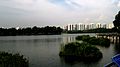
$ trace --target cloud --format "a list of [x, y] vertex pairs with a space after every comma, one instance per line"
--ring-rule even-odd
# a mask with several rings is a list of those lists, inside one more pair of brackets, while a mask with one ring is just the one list
[[119, 8], [120, 6], [120, 0], [117, 5]]
[[22, 26], [24, 25], [25, 26], [29, 25], [30, 26], [39, 25], [37, 26], [48, 25], [65, 25], [71, 23], [99, 23], [97, 22], [106, 23], [111, 22], [112, 24], [112, 20], [113, 20], [116, 13], [117, 13], [119, 9], [120, 8], [116, 6], [120, 6], [120, 0], [87, 0], [1, 0], [0, 3], [0, 17], [1, 21], [0, 22], [4, 22], [2, 23], [0, 23], [1, 26], [4, 26], [8, 23], [9, 26], [11, 26], [15, 24], [18, 24]]
[[112, 2], [115, 6], [120, 7], [120, 0], [112, 0]]

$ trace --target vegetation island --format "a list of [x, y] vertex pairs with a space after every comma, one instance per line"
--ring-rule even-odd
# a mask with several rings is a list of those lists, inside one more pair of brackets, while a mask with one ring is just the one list
[[102, 58], [102, 54], [100, 50], [96, 47], [88, 43], [84, 42], [81, 43], [77, 42], [73, 42], [69, 43], [65, 44], [66, 45], [62, 47], [60, 52], [59, 55], [60, 57], [71, 58], [75, 58], [76, 60], [83, 61], [96, 61]]
[[83, 35], [81, 36], [77, 36], [76, 39], [78, 41], [74, 42], [68, 43], [63, 45], [65, 46], [62, 46], [59, 54], [60, 57], [69, 57], [79, 59], [81, 61], [96, 61], [102, 58], [103, 54], [102, 56], [102, 52], [94, 45], [105, 46], [106, 47], [110, 46], [110, 40], [106, 38], [101, 38], [91, 37], [88, 35]]

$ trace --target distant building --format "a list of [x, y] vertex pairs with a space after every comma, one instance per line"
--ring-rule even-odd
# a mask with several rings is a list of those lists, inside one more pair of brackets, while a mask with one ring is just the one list
[[106, 28], [110, 29], [114, 27], [114, 25], [112, 24], [108, 24], [108, 27]]
[[96, 26], [96, 28], [102, 28], [102, 27], [101, 23], [97, 23]]
[[114, 25], [112, 24], [107, 24], [95, 23], [97, 24], [93, 23], [87, 24], [79, 23], [77, 24], [67, 24], [69, 25], [65, 26], [65, 29], [70, 31], [75, 30], [86, 30], [98, 28], [103, 28], [110, 29], [114, 27]]
[[79, 23], [78, 26], [79, 26], [78, 30], [85, 30], [85, 24]]
[[106, 29], [107, 28], [107, 24], [103, 24], [103, 27], [101, 27]]
[[96, 24], [92, 23], [90, 23], [90, 29], [95, 29], [96, 28]]

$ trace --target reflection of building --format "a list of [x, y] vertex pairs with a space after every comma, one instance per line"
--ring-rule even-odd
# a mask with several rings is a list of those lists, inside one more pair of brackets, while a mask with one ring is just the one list
[[95, 24], [94, 23], [86, 24], [81, 23], [77, 24], [69, 24], [66, 26], [65, 27], [66, 30], [71, 30], [69, 31], [76, 30], [86, 30], [98, 28], [105, 28], [110, 29], [114, 27], [114, 25], [112, 24], [103, 24], [99, 23]]
[[73, 36], [65, 36], [67, 37], [63, 37], [63, 43], [67, 43], [75, 41], [75, 37]]

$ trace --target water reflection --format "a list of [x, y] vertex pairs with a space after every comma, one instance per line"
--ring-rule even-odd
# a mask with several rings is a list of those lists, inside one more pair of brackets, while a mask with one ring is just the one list
[[[86, 63], [79, 61], [70, 61], [63, 59], [65, 58], [60, 58], [59, 55], [60, 47], [62, 43], [66, 43], [70, 42], [75, 41], [75, 37], [79, 35], [83, 35], [85, 34], [67, 34], [65, 35], [52, 35], [46, 36], [48, 35], [36, 36], [18, 36], [4, 37], [0, 37], [0, 49], [1, 51], [5, 51], [14, 53], [18, 53], [18, 52], [23, 55], [29, 58], [30, 63], [30, 67], [102, 67], [106, 64], [110, 62], [111, 62], [111, 57], [114, 56], [114, 51], [118, 53], [120, 53], [120, 46], [118, 45], [111, 44], [110, 47], [107, 48], [101, 47], [98, 48], [101, 50], [103, 54], [103, 58], [97, 62], [90, 63]], [[86, 34], [86, 35], [90, 35], [95, 36], [95, 34]], [[114, 44], [116, 42], [118, 42], [114, 40]], [[114, 49], [116, 50], [113, 50]]]
[[120, 54], [120, 36], [110, 36], [112, 37], [108, 37], [106, 38], [110, 39], [111, 43], [114, 44], [114, 53], [116, 54]]
[[95, 36], [97, 37], [101, 37], [110, 39], [111, 43], [115, 44], [119, 44], [120, 40], [120, 36]]
[[120, 35], [118, 38], [117, 36], [114, 40], [114, 41], [115, 47], [114, 45], [115, 54], [120, 54]]
[[[65, 64], [70, 64], [75, 65], [73, 64], [81, 63], [81, 62], [85, 64], [97, 63], [102, 59], [95, 60], [97, 59], [88, 59], [90, 60], [81, 58], [75, 57], [60, 57], [62, 62], [67, 63]], [[92, 60], [92, 61], [91, 62], [91, 60]], [[94, 61], [93, 62], [93, 60], [94, 60]]]
[[63, 43], [67, 43], [72, 42], [76, 40], [75, 37], [76, 36], [66, 36], [68, 37], [63, 37]]

